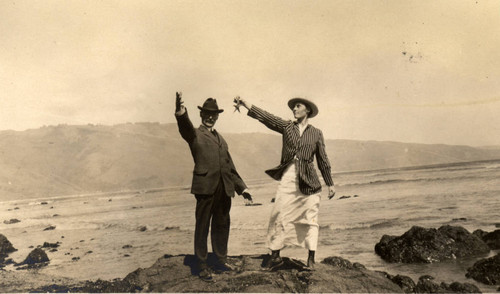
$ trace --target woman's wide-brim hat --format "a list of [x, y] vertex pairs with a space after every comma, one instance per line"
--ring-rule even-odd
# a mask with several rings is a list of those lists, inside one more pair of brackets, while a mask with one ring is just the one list
[[315, 103], [314, 103], [311, 101], [304, 98], [302, 98], [296, 97], [298, 98], [293, 98], [288, 101], [288, 105], [291, 110], [293, 110], [293, 109], [297, 103], [301, 103], [305, 105], [310, 109], [310, 114], [309, 112], [308, 118], [311, 118], [315, 116], [319, 113], [319, 110]]
[[198, 106], [199, 109], [203, 111], [215, 112], [220, 113], [224, 111], [223, 109], [219, 109], [217, 103], [216, 99], [212, 98], [208, 98], [203, 104], [203, 106]]

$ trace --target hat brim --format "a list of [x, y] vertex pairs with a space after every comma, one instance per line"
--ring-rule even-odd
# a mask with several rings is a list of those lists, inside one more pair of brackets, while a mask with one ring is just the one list
[[293, 109], [297, 103], [301, 103], [305, 105], [311, 110], [309, 114], [308, 113], [308, 118], [311, 118], [316, 116], [319, 112], [319, 110], [317, 106], [313, 102], [303, 98], [293, 98], [288, 101], [288, 105], [291, 110], [293, 110]]
[[204, 108], [200, 106], [198, 106], [199, 109], [203, 111], [212, 112], [222, 113], [225, 110], [221, 109], [217, 109], [219, 110]]

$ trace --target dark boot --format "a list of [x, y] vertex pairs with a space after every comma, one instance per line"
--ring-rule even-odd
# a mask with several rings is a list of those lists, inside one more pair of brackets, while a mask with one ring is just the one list
[[271, 271], [272, 270], [280, 266], [284, 263], [281, 257], [280, 256], [280, 250], [273, 250], [271, 255], [271, 259], [268, 265], [268, 267]]
[[313, 270], [314, 269], [315, 261], [315, 251], [309, 250], [309, 252], [307, 262], [307, 267], [309, 270]]

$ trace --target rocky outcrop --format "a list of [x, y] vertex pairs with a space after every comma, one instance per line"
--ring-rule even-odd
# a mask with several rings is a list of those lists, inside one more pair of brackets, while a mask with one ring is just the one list
[[18, 219], [13, 218], [13, 219], [8, 220], [4, 220], [4, 222], [2, 223], [7, 224], [13, 224], [18, 223], [21, 221]]
[[263, 266], [269, 259], [268, 255], [230, 257], [229, 262], [236, 267], [236, 271], [223, 273], [215, 276], [216, 283], [208, 283], [201, 280], [196, 276], [197, 273], [194, 256], [167, 256], [161, 258], [150, 268], [137, 270], [125, 277], [124, 281], [141, 288], [148, 292], [256, 292], [260, 293], [305, 292], [402, 292], [401, 288], [380, 274], [354, 265], [339, 258], [330, 258], [316, 265], [316, 271], [306, 271], [302, 262], [284, 257], [285, 264], [273, 272], [266, 270]]
[[481, 282], [488, 285], [500, 285], [500, 254], [498, 254], [492, 257], [486, 259], [482, 259], [478, 261], [470, 268], [467, 271], [466, 278], [472, 278], [477, 281]]
[[35, 248], [34, 250], [29, 253], [25, 260], [21, 263], [16, 265], [17, 266], [21, 266], [16, 269], [26, 269], [37, 268], [45, 266], [49, 263], [49, 259], [47, 255], [43, 249], [39, 248]]
[[482, 239], [491, 249], [495, 250], [500, 249], [500, 230], [496, 230], [492, 232], [485, 235]]
[[490, 249], [478, 236], [470, 233], [462, 227], [458, 226], [448, 226], [443, 226], [438, 229], [431, 228], [429, 229], [415, 226], [401, 236], [394, 236], [384, 235], [375, 247], [375, 252], [385, 260], [391, 262], [416, 263], [430, 263], [450, 259], [465, 257], [470, 257], [488, 253]]
[[45, 286], [40, 287], [35, 290], [32, 290], [32, 292], [43, 293], [130, 293], [139, 292], [143, 289], [137, 288], [129, 283], [120, 279], [116, 279], [112, 281], [106, 281], [99, 279], [96, 281], [87, 281], [74, 285], [69, 285], [53, 284]]
[[479, 288], [475, 285], [468, 283], [464, 283], [456, 282], [448, 283], [442, 282], [439, 284], [434, 281], [435, 278], [429, 275], [424, 275], [420, 277], [417, 284], [408, 276], [400, 275], [399, 274], [395, 276], [385, 272], [380, 272], [388, 279], [399, 286], [405, 293], [481, 293]]
[[434, 277], [426, 275], [420, 277], [418, 282], [414, 290], [415, 293], [481, 293], [478, 287], [472, 284], [468, 283], [461, 283], [455, 282], [448, 284], [443, 282], [439, 284], [434, 281]]
[[302, 262], [284, 257], [284, 264], [274, 271], [267, 270], [264, 266], [269, 260], [269, 255], [242, 256], [230, 257], [228, 261], [235, 267], [235, 271], [221, 273], [213, 275], [215, 282], [205, 282], [198, 278], [198, 270], [196, 266], [195, 257], [191, 255], [181, 255], [177, 256], [165, 255], [149, 268], [139, 269], [129, 274], [123, 279], [116, 279], [112, 281], [89, 281], [72, 285], [63, 285], [53, 284], [29, 290], [33, 292], [84, 292], [88, 293], [109, 292], [194, 292], [244, 292], [251, 293], [324, 292], [403, 293], [402, 289], [388, 279], [382, 274], [368, 270], [359, 264], [353, 264], [343, 258], [331, 257], [316, 265], [316, 271], [307, 271]]
[[[228, 261], [236, 270], [214, 274], [214, 281], [210, 282], [203, 281], [197, 277], [198, 271], [194, 255], [180, 255], [176, 256], [166, 255], [157, 260], [150, 268], [140, 268], [129, 274], [123, 279], [115, 279], [111, 281], [84, 281], [73, 284], [50, 284], [35, 288], [22, 288], [31, 292], [81, 292], [90, 293], [113, 292], [129, 293], [136, 292], [163, 292], [167, 293], [178, 292], [206, 292], [285, 293], [292, 292], [299, 293], [324, 292], [347, 293], [481, 293], [475, 285], [455, 282], [448, 284], [443, 282], [438, 285], [431, 276], [422, 276], [416, 285], [411, 278], [399, 275], [393, 276], [387, 273], [368, 270], [362, 265], [339, 257], [328, 257], [315, 266], [315, 271], [309, 271], [301, 261], [283, 257], [284, 264], [275, 270], [270, 271], [263, 266], [269, 262], [270, 255], [249, 255], [229, 257]], [[209, 255], [209, 264], [214, 260]]]
[[477, 236], [481, 239], [493, 250], [500, 249], [500, 229], [492, 232], [486, 232], [480, 229], [473, 232], [473, 234]]
[[43, 248], [57, 248], [59, 247], [61, 243], [59, 242], [54, 243], [44, 242], [44, 244], [40, 247]]
[[399, 286], [401, 288], [402, 288], [405, 293], [414, 293], [416, 285], [414, 281], [410, 277], [397, 274], [399, 275], [393, 276], [389, 276], [388, 278], [393, 282]]
[[17, 251], [17, 249], [13, 247], [13, 246], [11, 243], [4, 235], [0, 234], [0, 267], [1, 267], [6, 264], [6, 259], [10, 253]]
[[330, 265], [335, 267], [347, 269], [366, 269], [366, 267], [365, 266], [361, 264], [356, 262], [352, 264], [349, 260], [339, 257], [335, 256], [333, 257], [328, 257], [323, 260], [322, 263]]

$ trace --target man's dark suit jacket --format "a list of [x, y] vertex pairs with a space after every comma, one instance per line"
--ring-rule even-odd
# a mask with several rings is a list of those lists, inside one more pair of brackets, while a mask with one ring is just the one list
[[233, 197], [235, 191], [240, 195], [247, 187], [237, 172], [228, 150], [228, 145], [221, 135], [211, 133], [206, 127], [202, 125], [198, 128], [194, 128], [186, 110], [185, 114], [176, 117], [180, 134], [189, 145], [193, 159], [195, 164], [193, 174], [191, 193], [197, 195], [213, 195], [221, 179], [225, 189], [226, 195]]

